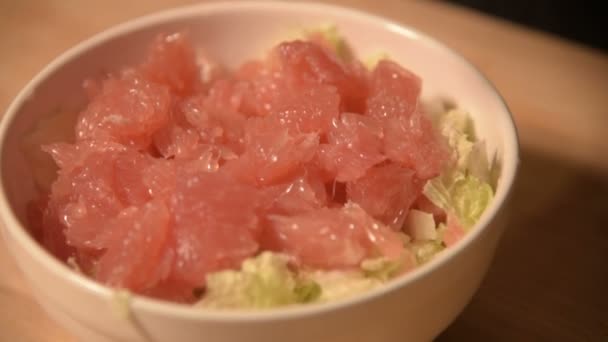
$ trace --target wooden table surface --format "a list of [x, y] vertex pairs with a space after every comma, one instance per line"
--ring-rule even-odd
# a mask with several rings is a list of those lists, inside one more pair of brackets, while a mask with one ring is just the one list
[[[361, 8], [413, 26], [442, 40], [476, 63], [498, 87], [513, 111], [522, 140], [522, 163], [513, 201], [513, 216], [491, 269], [480, 290], [465, 311], [440, 337], [438, 341], [608, 341], [608, 107], [608, 56], [593, 50], [464, 9], [436, 2], [395, 0], [379, 1], [351, 0], [334, 0], [330, 2]], [[178, 0], [97, 1], [63, 0], [0, 0], [0, 110], [4, 109], [22, 86], [52, 58], [83, 39], [112, 25], [153, 11], [194, 2]], [[47, 318], [34, 301], [20, 273], [4, 248], [0, 248], [0, 341], [72, 341], [68, 334]]]

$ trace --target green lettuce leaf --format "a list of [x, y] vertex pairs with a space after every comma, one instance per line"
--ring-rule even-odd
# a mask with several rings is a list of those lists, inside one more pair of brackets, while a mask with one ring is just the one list
[[437, 205], [447, 211], [455, 214], [465, 229], [472, 227], [481, 216], [493, 197], [493, 191], [490, 185], [481, 181], [472, 175], [465, 176], [461, 173], [459, 173], [456, 180], [447, 184], [443, 178], [436, 178], [428, 182], [424, 189], [424, 194]]
[[424, 193], [434, 204], [455, 215], [466, 230], [472, 227], [480, 217], [485, 209], [493, 198], [493, 190], [490, 183], [492, 171], [489, 165], [485, 143], [481, 142], [476, 142], [471, 122], [467, 113], [453, 108], [439, 118], [438, 124], [440, 132], [445, 136], [449, 145], [453, 151], [456, 162], [452, 169], [446, 171], [440, 176], [427, 182], [424, 189]]
[[469, 158], [474, 146], [471, 124], [468, 114], [461, 110], [454, 109], [447, 112], [447, 113], [440, 117], [438, 123], [440, 131], [446, 138], [450, 147], [452, 148], [455, 154], [456, 166], [457, 169], [462, 170], [467, 168], [469, 164]]
[[441, 240], [435, 240], [431, 241], [419, 241], [411, 243], [409, 247], [414, 253], [416, 257], [418, 264], [423, 264], [429, 261], [438, 253], [444, 249], [444, 247], [440, 241]]
[[300, 281], [287, 265], [287, 258], [281, 255], [269, 252], [264, 252], [258, 256], [244, 261], [240, 271], [229, 270], [213, 273], [208, 275], [205, 295], [199, 303], [200, 306], [219, 308], [239, 308], [243, 309], [252, 308], [269, 308], [313, 301], [320, 296], [320, 288], [312, 280]]
[[313, 271], [305, 273], [304, 277], [318, 284], [322, 290], [320, 295], [316, 301], [319, 302], [327, 302], [349, 298], [366, 292], [374, 288], [381, 286], [384, 282], [376, 277], [367, 277], [362, 271]]
[[469, 174], [475, 177], [481, 181], [485, 183], [491, 182], [491, 174], [492, 170], [487, 157], [487, 151], [485, 141], [479, 141], [474, 143], [470, 152], [468, 159], [467, 170]]
[[363, 272], [366, 277], [374, 278], [382, 281], [386, 281], [394, 277], [402, 270], [403, 264], [402, 260], [391, 260], [385, 257], [378, 257], [380, 258], [367, 259], [362, 262], [360, 266]]

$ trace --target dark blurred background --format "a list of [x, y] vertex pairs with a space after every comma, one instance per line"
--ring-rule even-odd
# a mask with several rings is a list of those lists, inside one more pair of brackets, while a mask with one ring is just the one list
[[447, 0], [445, 1], [471, 8], [534, 28], [552, 33], [573, 41], [608, 52], [608, 14], [604, 8], [603, 0], [593, 1], [581, 0], [577, 1], [567, 0], [563, 1], [555, 0]]

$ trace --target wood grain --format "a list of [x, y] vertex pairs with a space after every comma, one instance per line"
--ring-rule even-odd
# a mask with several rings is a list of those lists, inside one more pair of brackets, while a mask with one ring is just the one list
[[[334, 0], [329, 2], [356, 7], [408, 24], [439, 38], [471, 60], [494, 82], [513, 110], [522, 140], [522, 166], [513, 201], [513, 217], [489, 274], [478, 293], [462, 315], [440, 336], [439, 341], [608, 341], [608, 267], [604, 264], [608, 257], [608, 144], [608, 95], [608, 56], [587, 48], [464, 9], [437, 2], [392, 0], [384, 1]], [[58, 54], [81, 40], [114, 24], [157, 10], [197, 2], [182, 0], [152, 0], [87, 2], [76, 0], [24, 0], [20, 1], [0, 1], [0, 109], [4, 109], [25, 82]], [[69, 335], [47, 318], [35, 302], [20, 273], [4, 248], [0, 248], [0, 341], [71, 341]]]

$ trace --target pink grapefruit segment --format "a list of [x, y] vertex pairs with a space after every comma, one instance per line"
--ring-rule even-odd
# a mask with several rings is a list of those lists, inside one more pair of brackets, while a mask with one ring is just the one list
[[368, 213], [377, 219], [397, 230], [401, 228], [412, 204], [422, 191], [422, 183], [417, 179], [414, 171], [395, 164], [386, 164], [370, 168], [365, 175], [355, 181], [347, 183], [346, 188], [348, 199], [360, 205]]
[[398, 259], [404, 251], [403, 241], [399, 235], [387, 227], [371, 218], [362, 208], [354, 204], [348, 204], [342, 208], [324, 208], [306, 213], [292, 216], [274, 216], [270, 217], [275, 249], [294, 257], [298, 264], [310, 267], [328, 269], [358, 267], [362, 260], [372, 257], [385, 256], [392, 259]]
[[[51, 155], [60, 170], [50, 192], [30, 207], [32, 231], [50, 252], [63, 260], [75, 260], [84, 272], [103, 283], [153, 297], [182, 302], [195, 301], [195, 292], [203, 290], [208, 273], [240, 267], [243, 261], [267, 250], [285, 253], [290, 259], [290, 267], [325, 270], [358, 268], [364, 259], [382, 257], [392, 260], [412, 260], [411, 252], [405, 247], [401, 229], [410, 208], [415, 207], [433, 213], [436, 219], [445, 220], [445, 212], [431, 205], [421, 193], [424, 182], [440, 173], [448, 158], [445, 145], [418, 105], [422, 85], [419, 77], [391, 61], [382, 61], [370, 72], [357, 59], [338, 55], [322, 37], [281, 43], [264, 58], [247, 62], [233, 72], [217, 71], [221, 68], [195, 49], [184, 33], [158, 36], [142, 63], [84, 82], [89, 101], [76, 120], [74, 143], [54, 143], [42, 148]], [[449, 216], [442, 242], [451, 246], [463, 236], [464, 230]]]

